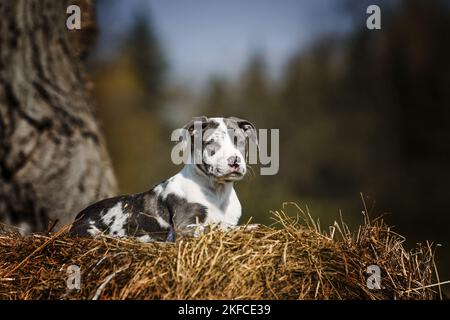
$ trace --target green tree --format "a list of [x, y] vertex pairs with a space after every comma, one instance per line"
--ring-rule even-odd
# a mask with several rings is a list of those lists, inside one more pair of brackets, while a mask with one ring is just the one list
[[271, 124], [273, 125], [272, 119], [273, 121], [272, 113], [277, 111], [274, 105], [275, 95], [275, 91], [268, 75], [266, 62], [262, 53], [255, 53], [250, 59], [248, 64], [241, 77], [239, 92], [238, 102], [236, 106], [235, 114], [244, 118], [251, 119], [257, 126], [266, 128]]
[[166, 75], [168, 67], [167, 63], [153, 25], [148, 15], [138, 14], [135, 22], [126, 43], [126, 48], [129, 52], [135, 68], [144, 88], [144, 91], [148, 105], [159, 102], [163, 96], [166, 80]]

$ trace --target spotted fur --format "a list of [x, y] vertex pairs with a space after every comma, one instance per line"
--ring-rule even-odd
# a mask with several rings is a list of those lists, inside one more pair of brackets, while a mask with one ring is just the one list
[[[198, 153], [203, 159], [202, 163], [187, 163], [180, 172], [146, 192], [138, 194], [111, 198], [102, 200], [88, 207], [79, 213], [70, 230], [71, 235], [94, 236], [101, 234], [117, 237], [135, 237], [141, 241], [174, 241], [177, 234], [191, 226], [216, 224], [226, 227], [237, 225], [241, 214], [241, 205], [233, 187], [233, 182], [242, 179], [246, 172], [245, 160], [242, 150], [232, 141], [233, 137], [229, 134], [228, 129], [237, 129], [237, 135], [243, 137], [248, 136], [247, 130], [240, 125], [245, 122], [248, 126], [248, 121], [235, 118], [209, 118], [204, 117], [202, 126], [203, 142], [198, 150], [191, 148], [190, 158]], [[195, 132], [192, 121], [186, 127], [191, 139], [200, 132]]]

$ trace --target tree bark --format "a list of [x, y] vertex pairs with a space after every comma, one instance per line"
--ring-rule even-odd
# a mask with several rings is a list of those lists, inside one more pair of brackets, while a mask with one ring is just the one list
[[[57, 227], [72, 222], [77, 213], [88, 204], [116, 194], [116, 183], [110, 160], [106, 150], [104, 139], [94, 118], [88, 80], [80, 57], [85, 53], [93, 34], [94, 20], [92, 1], [40, 0], [1, 0], [0, 7], [0, 221], [20, 227], [22, 232], [45, 231], [50, 221], [58, 221]], [[71, 4], [81, 5], [82, 30], [68, 30], [66, 26], [66, 9]]]

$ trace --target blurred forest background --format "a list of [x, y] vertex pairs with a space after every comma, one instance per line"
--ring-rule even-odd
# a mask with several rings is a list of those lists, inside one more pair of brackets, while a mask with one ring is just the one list
[[[251, 120], [259, 128], [280, 128], [280, 170], [276, 176], [260, 176], [258, 166], [253, 167], [255, 172], [237, 185], [244, 212], [243, 222], [252, 216], [254, 222], [270, 223], [269, 210], [280, 208], [283, 201], [294, 201], [308, 208], [324, 227], [338, 218], [341, 211], [345, 221], [354, 226], [362, 222], [362, 192], [372, 217], [381, 215], [412, 243], [430, 240], [444, 245], [439, 254], [442, 278], [450, 279], [450, 216], [449, 193], [450, 169], [450, 7], [448, 1], [431, 0], [377, 1], [289, 1], [165, 1], [143, 1], [100, 0], [97, 5], [99, 28], [98, 46], [87, 61], [95, 84], [94, 92], [98, 108], [97, 113], [104, 132], [122, 193], [141, 192], [180, 169], [170, 162], [170, 132], [196, 115], [238, 116]], [[366, 7], [377, 3], [382, 9], [382, 31], [371, 31], [366, 28]]]

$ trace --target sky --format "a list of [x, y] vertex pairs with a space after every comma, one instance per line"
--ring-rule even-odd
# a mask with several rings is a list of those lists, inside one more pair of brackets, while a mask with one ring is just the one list
[[95, 53], [103, 58], [113, 54], [130, 29], [137, 14], [147, 15], [151, 20], [169, 63], [169, 79], [183, 83], [203, 84], [212, 76], [237, 77], [253, 54], [261, 54], [265, 57], [270, 74], [276, 76], [282, 69], [288, 58], [298, 51], [306, 47], [321, 35], [332, 32], [346, 32], [349, 28], [350, 23], [338, 5], [342, 5], [342, 1], [336, 0], [229, 0], [225, 1], [215, 0], [102, 0], [99, 4], [97, 17], [100, 29], [100, 39]]

